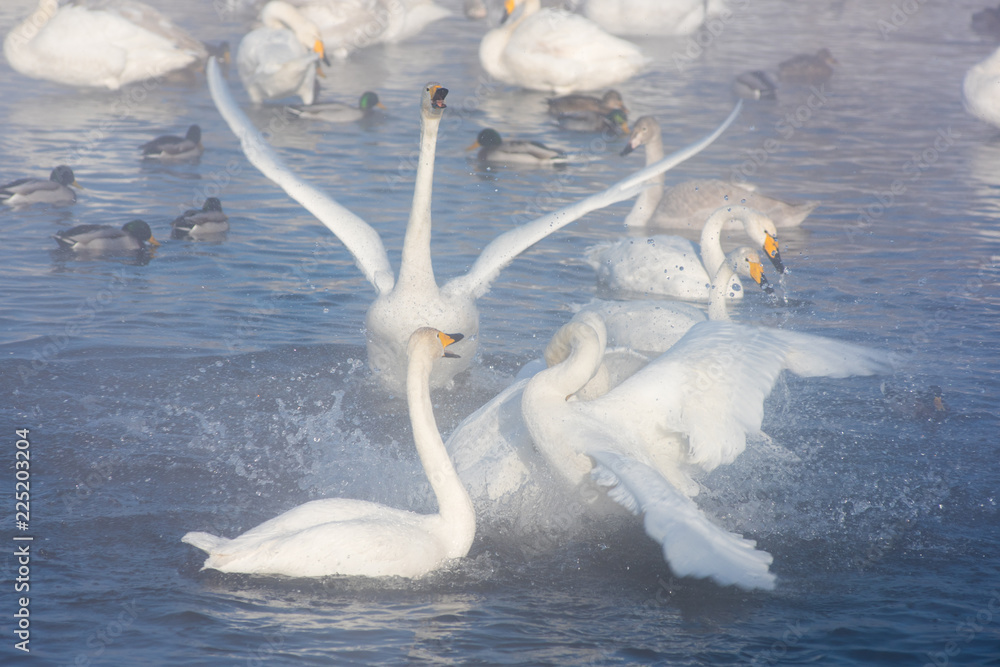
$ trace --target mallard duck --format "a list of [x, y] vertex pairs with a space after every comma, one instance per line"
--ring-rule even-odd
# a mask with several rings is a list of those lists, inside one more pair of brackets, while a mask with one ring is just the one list
[[[505, 83], [530, 89], [565, 94], [580, 90], [599, 89], [629, 79], [640, 71], [649, 61], [636, 45], [611, 35], [583, 16], [551, 8], [542, 8], [539, 0], [506, 0], [504, 4], [505, 13], [502, 25], [486, 33], [481, 42], [479, 51], [480, 63], [489, 75]], [[520, 8], [519, 16], [511, 17]]]
[[200, 65], [209, 56], [206, 47], [155, 9], [135, 0], [104, 0], [100, 2], [74, 2], [60, 7], [57, 0], [40, 0], [35, 12], [6, 36], [3, 51], [12, 68], [27, 76], [73, 86], [101, 87], [116, 90], [125, 85]]
[[616, 109], [606, 113], [591, 111], [578, 111], [559, 114], [556, 119], [559, 126], [566, 130], [588, 132], [607, 132], [614, 136], [624, 136], [630, 133], [626, 114], [622, 111]]
[[764, 71], [758, 70], [741, 73], [735, 78], [732, 89], [735, 94], [742, 98], [756, 100], [776, 98], [776, 85]]
[[481, 162], [495, 164], [548, 165], [555, 165], [567, 163], [567, 157], [564, 152], [550, 148], [538, 142], [523, 140], [503, 140], [497, 130], [486, 128], [479, 133], [475, 142], [469, 146], [466, 150], [480, 149], [476, 158]]
[[191, 125], [184, 137], [169, 135], [160, 136], [155, 139], [140, 146], [144, 159], [153, 159], [165, 162], [180, 162], [195, 159], [203, 153], [204, 149], [201, 143], [201, 131], [199, 125]]
[[147, 241], [152, 247], [160, 245], [155, 239], [147, 222], [137, 219], [124, 224], [120, 229], [109, 225], [86, 224], [77, 226], [56, 233], [53, 237], [63, 249], [81, 252], [134, 251], [145, 249]]
[[314, 101], [316, 93], [316, 78], [320, 60], [328, 64], [323, 43], [318, 27], [302, 15], [297, 8], [281, 0], [272, 0], [263, 7], [260, 16], [263, 26], [250, 32], [241, 40], [237, 55], [237, 64], [239, 75], [253, 103], [259, 104], [266, 100], [298, 95], [306, 105]]
[[48, 180], [36, 178], [22, 178], [0, 186], [0, 202], [14, 206], [18, 206], [39, 203], [46, 203], [60, 205], [72, 204], [76, 202], [76, 193], [67, 186], [71, 185], [82, 188], [76, 181], [72, 169], [64, 164], [53, 169]]
[[202, 209], [189, 209], [171, 223], [173, 238], [183, 238], [187, 237], [194, 238], [221, 235], [229, 230], [228, 216], [224, 213], [219, 199], [215, 197], [210, 197], [205, 200]]
[[571, 94], [553, 98], [547, 100], [549, 113], [556, 116], [578, 112], [593, 112], [605, 114], [618, 110], [627, 116], [628, 111], [619, 92], [612, 89], [605, 92], [603, 96], [599, 98], [594, 96], [582, 94]]
[[356, 107], [340, 102], [319, 102], [309, 105], [291, 105], [287, 107], [289, 112], [298, 117], [315, 120], [319, 120], [332, 123], [345, 123], [358, 121], [370, 116], [375, 109], [385, 109], [375, 92], [368, 91], [363, 93]]
[[779, 79], [784, 82], [798, 84], [817, 84], [825, 82], [834, 73], [833, 66], [838, 62], [827, 48], [822, 48], [814, 54], [801, 54], [793, 57], [779, 64]]

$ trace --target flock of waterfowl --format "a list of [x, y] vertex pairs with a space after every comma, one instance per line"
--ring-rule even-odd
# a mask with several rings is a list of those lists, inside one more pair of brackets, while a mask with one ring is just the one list
[[[674, 572], [747, 588], [774, 588], [771, 557], [749, 540], [720, 528], [695, 505], [700, 476], [735, 459], [760, 434], [765, 400], [783, 370], [805, 377], [869, 375], [891, 371], [887, 354], [822, 337], [733, 323], [727, 308], [744, 296], [741, 276], [770, 292], [762, 259], [783, 274], [777, 230], [802, 224], [818, 203], [791, 203], [723, 181], [699, 180], [664, 188], [663, 173], [711, 144], [738, 115], [742, 101], [715, 131], [700, 141], [665, 157], [658, 121], [646, 115], [629, 127], [625, 102], [613, 87], [650, 65], [638, 46], [613, 34], [689, 34], [719, 7], [703, 0], [590, 0], [581, 14], [541, 6], [540, 0], [504, 0], [500, 25], [485, 32], [478, 53], [483, 71], [505, 84], [553, 93], [547, 111], [566, 129], [627, 135], [625, 155], [643, 146], [647, 166], [601, 192], [499, 235], [464, 274], [440, 286], [435, 279], [430, 246], [431, 199], [438, 128], [447, 108], [447, 87], [433, 81], [421, 87], [419, 160], [398, 274], [394, 271], [379, 235], [369, 224], [288, 168], [237, 104], [218, 66], [227, 49], [206, 47], [154, 9], [133, 0], [105, 0], [60, 6], [57, 0], [40, 0], [37, 10], [4, 39], [6, 62], [24, 75], [71, 85], [109, 88], [204, 67], [212, 98], [251, 163], [336, 234], [376, 293], [365, 320], [369, 369], [380, 386], [407, 397], [415, 446], [438, 503], [438, 514], [423, 515], [356, 500], [332, 499], [306, 503], [231, 540], [195, 531], [182, 539], [210, 554], [204, 566], [224, 571], [297, 576], [350, 575], [419, 577], [469, 553], [479, 517], [504, 515], [520, 526], [541, 526], [547, 520], [539, 499], [557, 488], [564, 499], [597, 487], [613, 503], [579, 503], [580, 512], [614, 516], [616, 504], [640, 515]], [[661, 233], [640, 244], [631, 238], [591, 248], [587, 255], [601, 283], [624, 298], [590, 303], [553, 335], [543, 361], [528, 366], [509, 388], [464, 420], [445, 442], [435, 424], [430, 389], [449, 386], [475, 360], [480, 318], [476, 303], [500, 272], [525, 249], [591, 211], [636, 197], [624, 224], [648, 230], [701, 229], [701, 244]], [[448, 13], [430, 0], [271, 0], [258, 9], [259, 26], [245, 35], [236, 50], [237, 73], [253, 105], [296, 96], [302, 103], [285, 107], [297, 117], [331, 122], [358, 122], [381, 106], [376, 92], [364, 92], [356, 106], [319, 100], [321, 64], [372, 44], [405, 40]], [[776, 78], [760, 69], [742, 74], [732, 85], [740, 98], [773, 98], [774, 79], [789, 84], [818, 84], [833, 75], [834, 58], [823, 49], [779, 63]], [[55, 234], [59, 246], [70, 250], [137, 251], [156, 241], [147, 223], [135, 219], [120, 228], [85, 224]], [[478, 161], [509, 165], [564, 165], [565, 153], [485, 129], [477, 136]], [[13, 206], [74, 204], [75, 176], [61, 165], [46, 179], [21, 179], [0, 187], [0, 201]], [[1000, 125], [999, 54], [970, 71], [964, 88], [970, 111]], [[202, 209], [188, 211], [172, 223], [173, 237], [202, 238], [223, 235], [229, 225], [218, 198], [209, 198]], [[184, 137], [161, 137], [139, 147], [143, 159], [195, 161], [203, 151], [200, 128], [193, 124]], [[749, 243], [725, 254], [721, 242], [723, 230], [743, 231]], [[469, 16], [490, 13], [474, 0], [466, 4]]]

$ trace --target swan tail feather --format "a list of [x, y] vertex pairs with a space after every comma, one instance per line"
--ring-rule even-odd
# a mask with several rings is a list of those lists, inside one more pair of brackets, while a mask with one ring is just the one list
[[501, 234], [485, 247], [469, 272], [450, 281], [444, 288], [448, 291], [474, 294], [477, 298], [489, 291], [492, 282], [502, 270], [522, 252], [552, 233], [593, 211], [636, 196], [646, 185], [648, 180], [659, 175], [699, 153], [713, 143], [733, 122], [742, 108], [742, 100], [738, 100], [732, 111], [723, 123], [710, 134], [699, 141], [677, 151], [621, 180], [605, 190]]
[[264, 140], [262, 135], [235, 102], [223, 78], [215, 57], [210, 57], [206, 69], [208, 84], [213, 101], [233, 133], [240, 141], [241, 147], [248, 160], [264, 175], [310, 212], [332, 232], [352, 255], [358, 267], [379, 293], [390, 290], [394, 282], [393, 273], [383, 244], [376, 230], [346, 208], [311, 185], [300, 179], [285, 165], [277, 154]]
[[693, 501], [671, 485], [657, 472], [643, 463], [612, 452], [589, 452], [595, 463], [595, 478], [605, 486], [614, 481], [616, 492], [610, 493], [613, 499], [629, 507], [622, 499], [627, 498], [630, 504], [641, 509], [647, 534], [662, 545], [664, 556], [676, 575], [710, 579], [722, 585], [733, 585], [748, 590], [758, 589], [773, 590], [777, 578], [768, 569], [774, 558], [768, 553], [757, 549], [754, 541], [724, 530], [712, 523]]

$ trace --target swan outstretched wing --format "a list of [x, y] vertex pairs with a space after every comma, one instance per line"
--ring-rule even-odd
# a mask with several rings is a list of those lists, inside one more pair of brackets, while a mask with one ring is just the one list
[[655, 428], [687, 434], [689, 444], [689, 461], [707, 470], [732, 461], [746, 448], [746, 435], [759, 433], [763, 419], [764, 402], [784, 369], [804, 377], [844, 377], [889, 372], [892, 368], [887, 353], [816, 335], [717, 321], [697, 323], [676, 344], [638, 373], [624, 382], [609, 400], [615, 400], [614, 411], [628, 405], [631, 414], [655, 414]]
[[207, 79], [214, 103], [234, 134], [238, 137], [246, 158], [268, 178], [282, 188], [327, 227], [345, 246], [368, 281], [381, 293], [391, 290], [394, 283], [394, 275], [381, 239], [375, 230], [358, 216], [290, 171], [277, 154], [263, 139], [260, 133], [235, 102], [221, 74], [216, 59], [211, 57], [207, 66]]
[[444, 290], [473, 294], [477, 298], [485, 294], [500, 271], [522, 252], [547, 236], [590, 212], [633, 197], [641, 191], [649, 179], [668, 170], [702, 151], [716, 140], [737, 117], [742, 107], [741, 99], [725, 121], [713, 132], [699, 141], [673, 153], [616, 183], [605, 190], [532, 221], [503, 233], [486, 246], [468, 273], [452, 280], [444, 286]]
[[609, 488], [609, 495], [632, 512], [642, 514], [646, 533], [662, 545], [664, 556], [675, 575], [710, 579], [722, 585], [734, 585], [747, 590], [758, 589], [773, 590], [776, 576], [768, 571], [773, 559], [770, 554], [756, 549], [756, 543], [712, 524], [693, 501], [668, 483], [658, 472], [637, 460], [607, 451], [588, 451], [595, 464], [593, 475], [598, 483]]

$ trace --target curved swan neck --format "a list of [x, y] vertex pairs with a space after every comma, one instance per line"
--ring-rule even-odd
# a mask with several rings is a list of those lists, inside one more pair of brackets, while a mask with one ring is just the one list
[[318, 28], [301, 14], [295, 7], [281, 0], [270, 0], [261, 11], [261, 22], [268, 28], [286, 28], [292, 31], [299, 41], [311, 49], [315, 41], [320, 38]]
[[538, 373], [539, 385], [544, 385], [554, 395], [564, 398], [577, 392], [589, 382], [600, 368], [603, 360], [606, 338], [600, 334], [599, 330], [587, 323], [576, 321], [571, 321], [556, 333], [546, 350], [546, 359], [551, 367]]
[[435, 117], [422, 112], [419, 154], [411, 211], [404, 239], [398, 284], [425, 290], [436, 288], [430, 247], [432, 226], [431, 208], [435, 155], [440, 116]]
[[449, 457], [436, 423], [430, 393], [429, 380], [433, 362], [439, 355], [440, 344], [432, 337], [411, 350], [407, 374], [407, 393], [410, 420], [415, 444], [424, 470], [436, 498], [443, 525], [447, 530], [441, 537], [448, 542], [449, 557], [462, 557], [468, 552], [475, 535], [475, 514], [472, 502]]
[[[646, 186], [638, 196], [634, 205], [627, 216], [625, 222], [625, 226], [643, 226], [651, 219], [663, 196], [663, 185], [665, 181], [665, 176], [662, 172], [647, 181]], [[664, 153], [661, 130], [655, 124], [649, 138], [643, 145], [645, 153], [645, 167], [663, 159]]]
[[708, 313], [709, 320], [718, 321], [725, 321], [730, 320], [727, 304], [727, 298], [728, 288], [735, 274], [728, 262], [724, 261], [716, 273], [709, 296]]
[[700, 240], [700, 251], [703, 265], [710, 276], [715, 276], [726, 263], [726, 259], [721, 244], [721, 236], [722, 230], [726, 223], [734, 219], [743, 222], [745, 219], [738, 207], [725, 207], [714, 211], [709, 217], [702, 229]]

